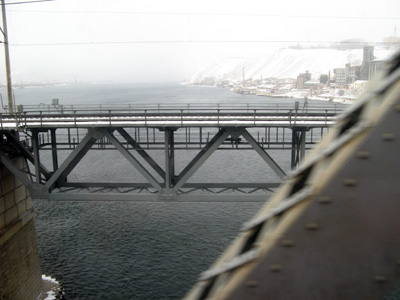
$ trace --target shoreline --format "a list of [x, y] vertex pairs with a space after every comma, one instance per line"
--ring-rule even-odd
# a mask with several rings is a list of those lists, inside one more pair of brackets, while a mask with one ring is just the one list
[[243, 92], [236, 90], [233, 88], [229, 88], [221, 86], [213, 85], [212, 86], [208, 85], [197, 85], [186, 83], [179, 83], [182, 85], [193, 87], [216, 88], [222, 88], [238, 94], [247, 95], [251, 95], [263, 97], [276, 98], [283, 98], [287, 99], [292, 98], [328, 102], [349, 105], [353, 104], [359, 96], [350, 97], [327, 94], [316, 95], [310, 96], [310, 90], [303, 90], [291, 91], [284, 93], [275, 94], [271, 93], [265, 93], [258, 91], [260, 90], [255, 90]]

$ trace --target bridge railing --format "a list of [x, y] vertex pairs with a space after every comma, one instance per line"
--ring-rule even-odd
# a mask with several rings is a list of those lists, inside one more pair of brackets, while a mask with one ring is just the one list
[[204, 126], [218, 126], [223, 123], [235, 122], [240, 125], [263, 125], [259, 122], [286, 122], [291, 126], [297, 122], [309, 122], [314, 121], [327, 123], [334, 121], [335, 116], [341, 111], [340, 107], [329, 108], [321, 106], [308, 106], [301, 109], [292, 105], [267, 105], [235, 104], [218, 105], [194, 104], [184, 105], [165, 104], [161, 105], [126, 106], [120, 105], [113, 106], [107, 105], [85, 106], [87, 105], [66, 107], [62, 106], [40, 107], [30, 110], [19, 111], [13, 114], [0, 114], [0, 129], [17, 128], [26, 126], [37, 127], [44, 127], [50, 125], [55, 128], [58, 124], [65, 127], [83, 127], [95, 123], [101, 126], [124, 124], [143, 126], [160, 126], [164, 125], [179, 126], [194, 126], [196, 122], [200, 122]]
[[[328, 108], [326, 104], [315, 104], [311, 105], [298, 103], [297, 105], [292, 104], [280, 103], [273, 104], [269, 103], [262, 104], [258, 103], [254, 104], [250, 103], [198, 103], [176, 104], [172, 103], [148, 104], [137, 103], [131, 104], [122, 104], [115, 103], [111, 104], [73, 105], [47, 105], [43, 104], [35, 105], [18, 105], [18, 113], [25, 112], [27, 113], [40, 112], [48, 114], [55, 113], [66, 113], [66, 114], [75, 112], [107, 112], [111, 110], [113, 112], [142, 112], [146, 111], [151, 112], [159, 112], [163, 111], [178, 112], [182, 111], [187, 112], [224, 111], [224, 110], [233, 111], [241, 111], [268, 110], [278, 112], [283, 110], [314, 111], [323, 111]], [[340, 112], [343, 110], [343, 105], [337, 104], [331, 104], [329, 110]], [[7, 115], [7, 111], [3, 113]]]

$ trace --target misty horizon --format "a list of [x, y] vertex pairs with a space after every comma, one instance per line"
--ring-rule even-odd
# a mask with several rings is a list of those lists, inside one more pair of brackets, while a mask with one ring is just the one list
[[[319, 1], [311, 0], [300, 3], [288, 0], [272, 4], [256, 0], [244, 3], [237, 1], [204, 1], [200, 3], [193, 1], [163, 1], [155, 0], [144, 3], [117, 0], [112, 3], [102, 0], [57, 0], [48, 2], [6, 6], [11, 62], [12, 79], [15, 84], [49, 82], [171, 82], [179, 83], [188, 80], [193, 74], [206, 65], [227, 57], [256, 57], [272, 48], [289, 47], [328, 47], [350, 39], [358, 39], [370, 44], [382, 43], [385, 38], [397, 35], [397, 30], [400, 26], [400, 2], [393, 0], [385, 0], [378, 3], [371, 1], [327, 1], [322, 8]], [[0, 73], [0, 83], [5, 84], [5, 71]], [[4, 59], [0, 59], [0, 65], [4, 71]]]

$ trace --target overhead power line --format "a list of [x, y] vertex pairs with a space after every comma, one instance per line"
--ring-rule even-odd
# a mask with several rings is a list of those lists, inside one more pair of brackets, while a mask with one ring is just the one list
[[[383, 19], [393, 20], [394, 19], [400, 19], [400, 16], [393, 17], [373, 16], [343, 16], [321, 15], [295, 15], [273, 14], [251, 13], [212, 13], [206, 12], [202, 13], [188, 12], [160, 12], [138, 11], [75, 11], [73, 10], [69, 11], [53, 10], [55, 11], [43, 10], [42, 11], [36, 10], [11, 10], [14, 12], [20, 12], [43, 13], [53, 13], [86, 14], [125, 14], [148, 15], [171, 15], [194, 16], [206, 16], [227, 17], [231, 16], [236, 17], [261, 17], [284, 18], [306, 18], [329, 19], [365, 19], [369, 20], [376, 19], [378, 20]], [[53, 0], [40, 0], [43, 1], [55, 1]], [[31, 2], [41, 2], [39, 0]]]
[[[170, 40], [166, 41], [160, 40], [151, 40], [147, 41], [109, 41], [87, 42], [60, 42], [38, 43], [16, 44], [10, 44], [10, 46], [21, 47], [49, 46], [68, 46], [91, 45], [98, 45], [139, 44], [187, 44], [194, 43], [192, 44], [209, 43], [274, 43], [278, 44], [280, 43], [285, 44], [289, 43], [298, 44], [362, 44], [369, 43], [367, 44], [385, 45], [389, 44], [389, 43], [372, 41], [367, 42], [359, 41], [323, 41], [301, 40]], [[390, 44], [400, 45], [399, 42], [390, 43]]]
[[34, 0], [30, 1], [26, 1], [16, 2], [5, 3], [5, 5], [9, 5], [24, 4], [36, 3], [41, 2], [45, 2], [56, 1], [54, 0]]

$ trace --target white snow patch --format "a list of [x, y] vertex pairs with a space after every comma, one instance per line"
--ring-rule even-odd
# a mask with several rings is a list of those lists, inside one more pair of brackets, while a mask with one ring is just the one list
[[[199, 84], [206, 78], [211, 78], [217, 81], [227, 80], [234, 81], [239, 81], [243, 80], [243, 72], [246, 79], [277, 78], [297, 78], [298, 74], [303, 73], [307, 70], [311, 73], [313, 79], [319, 79], [320, 74], [328, 74], [330, 70], [332, 77], [334, 68], [343, 68], [348, 63], [354, 66], [361, 65], [363, 57], [363, 49], [340, 50], [334, 49], [292, 49], [287, 48], [278, 50], [274, 49], [269, 51], [260, 56], [252, 58], [226, 58], [210, 64], [193, 75], [190, 80], [189, 84]], [[381, 60], [389, 58], [394, 53], [395, 49], [387, 49], [383, 47], [374, 47], [374, 57]]]
[[48, 291], [47, 297], [43, 300], [54, 300], [56, 295], [54, 292], [50, 291], [49, 293]]
[[58, 284], [59, 282], [51, 277], [50, 276], [42, 275], [42, 280], [47, 281], [49, 281], [53, 283]]

